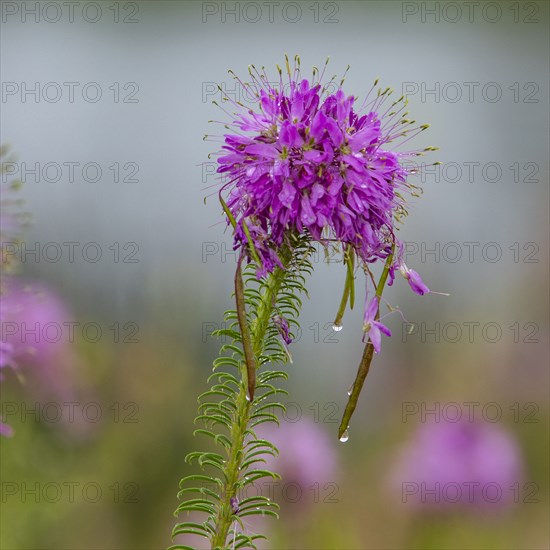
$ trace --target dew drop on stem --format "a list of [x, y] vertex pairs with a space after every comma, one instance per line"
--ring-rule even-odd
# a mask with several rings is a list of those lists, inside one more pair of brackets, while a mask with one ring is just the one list
[[341, 442], [347, 442], [349, 439], [349, 429], [346, 429], [342, 435], [339, 440]]

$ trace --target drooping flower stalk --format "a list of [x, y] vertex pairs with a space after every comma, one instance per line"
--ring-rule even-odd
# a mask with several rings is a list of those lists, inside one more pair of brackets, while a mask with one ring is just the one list
[[[369, 372], [375, 349], [372, 340], [370, 338], [364, 348], [363, 354], [358, 369], [357, 374], [348, 399], [338, 431], [338, 436], [341, 441], [346, 441], [349, 436], [348, 431], [350, 420], [356, 408], [359, 397], [366, 378]], [[376, 293], [375, 297], [379, 303], [388, 278], [393, 260], [394, 252], [394, 247], [388, 257], [376, 289]], [[380, 319], [379, 306], [375, 316], [375, 320]]]

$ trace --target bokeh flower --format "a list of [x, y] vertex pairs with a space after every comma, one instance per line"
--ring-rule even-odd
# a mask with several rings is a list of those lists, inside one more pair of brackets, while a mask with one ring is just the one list
[[13, 436], [13, 428], [7, 424], [3, 422], [3, 417], [0, 417], [0, 436], [6, 437], [10, 437]]
[[[17, 372], [24, 385], [26, 395], [39, 400], [52, 401], [56, 403], [76, 402], [76, 392], [74, 371], [80, 361], [74, 348], [75, 336], [75, 324], [71, 314], [61, 298], [41, 283], [26, 281], [18, 277], [8, 276], [3, 278], [0, 326], [1, 330], [0, 349], [0, 371], [9, 367]], [[69, 427], [80, 431], [82, 427], [75, 424]], [[64, 415], [63, 420], [72, 421]]]
[[337, 455], [331, 439], [318, 423], [303, 416], [294, 423], [284, 419], [279, 426], [271, 423], [263, 424], [257, 431], [258, 435], [273, 443], [279, 450], [279, 456], [268, 456], [266, 465], [261, 466], [281, 474], [283, 484], [293, 483], [300, 487], [303, 492], [307, 492], [309, 487], [316, 483], [324, 484], [328, 482], [334, 482], [338, 476], [338, 466]]
[[455, 422], [431, 422], [421, 425], [412, 438], [402, 449], [391, 474], [393, 486], [404, 504], [411, 506], [413, 510], [454, 510], [466, 507], [491, 510], [506, 508], [517, 499], [519, 486], [523, 487], [523, 462], [519, 446], [513, 437], [504, 429], [492, 423], [461, 421]]
[[2, 296], [2, 334], [3, 366], [12, 366], [23, 364], [27, 366], [46, 367], [55, 361], [61, 351], [69, 341], [70, 335], [67, 328], [72, 319], [61, 299], [43, 285], [35, 282], [27, 282], [18, 278], [5, 278], [4, 283], [4, 292]]

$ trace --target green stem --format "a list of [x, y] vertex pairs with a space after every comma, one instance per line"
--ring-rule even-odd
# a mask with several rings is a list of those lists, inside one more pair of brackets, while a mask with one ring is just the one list
[[[352, 390], [341, 421], [338, 432], [339, 440], [343, 437], [349, 426], [350, 420], [356, 408], [358, 400], [366, 378], [367, 377], [374, 354], [374, 347], [369, 339], [364, 349], [355, 380], [353, 384]], [[384, 268], [376, 288], [376, 297], [380, 300], [386, 283], [393, 260], [395, 249], [395, 243], [390, 254], [387, 258]], [[378, 320], [380, 315], [378, 307], [375, 319]]]
[[[231, 503], [231, 499], [236, 497], [240, 473], [240, 468], [243, 463], [245, 438], [250, 420], [252, 402], [247, 398], [249, 391], [248, 384], [243, 383], [240, 387], [236, 404], [236, 411], [233, 417], [230, 433], [231, 445], [228, 451], [228, 459], [224, 468], [224, 485], [221, 495], [221, 501], [215, 523], [216, 529], [212, 542], [212, 549], [226, 548], [226, 543], [230, 528], [234, 520], [234, 513]], [[247, 333], [248, 344], [243, 340], [243, 346], [249, 345], [252, 351], [255, 368], [260, 365], [260, 358], [263, 353], [265, 336], [270, 320], [273, 315], [274, 305], [285, 276], [285, 270], [277, 267], [270, 275], [264, 287], [256, 318], [252, 321], [249, 334], [247, 325], [242, 334]], [[246, 311], [244, 311], [244, 301], [237, 298], [237, 313], [239, 320], [244, 319], [246, 324]], [[241, 366], [241, 379], [250, 381], [247, 371], [247, 360]]]
[[349, 299], [350, 309], [353, 309], [355, 292], [354, 289], [354, 249], [348, 244], [344, 256], [344, 260], [347, 269], [346, 274], [346, 279], [343, 293], [338, 311], [334, 321], [333, 325], [337, 327], [341, 326], [346, 307]]
[[348, 283], [348, 279], [346, 276], [346, 281], [344, 289], [339, 308], [336, 315], [333, 325], [336, 327], [340, 327], [342, 325], [342, 321], [348, 301], [350, 292], [350, 288]]
[[242, 265], [243, 256], [242, 253], [238, 260], [235, 278], [235, 289], [236, 309], [241, 336], [242, 340], [242, 344], [245, 360], [247, 376], [248, 400], [253, 401], [256, 383], [256, 365], [251, 338], [250, 331], [248, 325], [246, 311], [246, 305], [244, 293], [244, 286], [241, 267]]

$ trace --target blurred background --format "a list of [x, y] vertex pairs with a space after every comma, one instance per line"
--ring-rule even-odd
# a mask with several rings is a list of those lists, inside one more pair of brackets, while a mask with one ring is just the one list
[[408, 145], [441, 147], [426, 162], [441, 161], [442, 166], [420, 168], [414, 179], [425, 195], [414, 203], [400, 237], [407, 242], [407, 265], [420, 272], [430, 288], [452, 296], [417, 296], [400, 280], [384, 296], [403, 310], [408, 324], [395, 314], [385, 319], [393, 333], [374, 362], [345, 444], [337, 441], [337, 427], [361, 353], [361, 306], [346, 316], [341, 333], [330, 330], [345, 277], [344, 266], [318, 256], [301, 317], [302, 332], [293, 344], [286, 414], [273, 438], [280, 442], [282, 482], [267, 489], [282, 506], [280, 521], [247, 522], [246, 529], [269, 533], [268, 548], [402, 549], [407, 548], [549, 548], [548, 198], [549, 50], [547, 2], [116, 2], [2, 2], [1, 65], [1, 141], [12, 149], [3, 156], [2, 199], [3, 263], [13, 272], [3, 277], [2, 353], [17, 351], [15, 363], [1, 370], [1, 547], [6, 549], [109, 550], [169, 547], [179, 479], [195, 470], [183, 462], [186, 453], [205, 444], [192, 436], [197, 394], [203, 391], [220, 343], [211, 336], [229, 306], [235, 260], [217, 201], [202, 199], [216, 189], [211, 143], [202, 141], [204, 134], [218, 131], [207, 121], [225, 116], [211, 102], [220, 99], [217, 85], [242, 102], [227, 69], [245, 77], [248, 64], [263, 65], [272, 76], [286, 54], [300, 53], [305, 74], [331, 57], [328, 72], [341, 74], [350, 63], [345, 91], [361, 97], [375, 80], [409, 96], [410, 116], [433, 127]]

